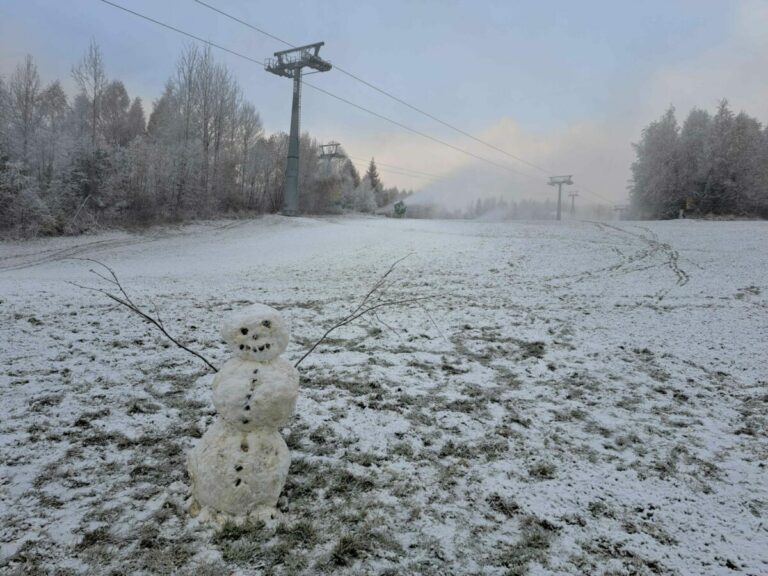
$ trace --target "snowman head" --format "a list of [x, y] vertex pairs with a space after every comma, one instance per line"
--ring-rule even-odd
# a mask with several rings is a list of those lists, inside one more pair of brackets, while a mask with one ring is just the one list
[[288, 323], [277, 310], [262, 304], [254, 304], [230, 314], [225, 320], [222, 327], [222, 335], [225, 341], [241, 359], [262, 362], [272, 361], [285, 351], [289, 340], [290, 328]]

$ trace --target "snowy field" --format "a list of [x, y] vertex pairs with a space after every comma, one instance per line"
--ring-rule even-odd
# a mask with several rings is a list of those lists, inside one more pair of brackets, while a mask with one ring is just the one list
[[[513, 574], [768, 574], [768, 361], [768, 222], [481, 223], [368, 219], [288, 219], [270, 218], [157, 229], [138, 235], [124, 233], [0, 245], [0, 574], [49, 574]], [[392, 275], [386, 298], [436, 297], [339, 330], [301, 365], [302, 383], [296, 416], [283, 435], [294, 453], [279, 524], [213, 532], [186, 516], [185, 452], [212, 421], [211, 376], [198, 360], [167, 344], [153, 329], [102, 295], [77, 289], [66, 281], [104, 287], [81, 258], [96, 258], [112, 266], [136, 301], [158, 309], [168, 328], [220, 366], [227, 355], [217, 330], [226, 311], [258, 300], [279, 308], [293, 321], [293, 339], [286, 357], [293, 360], [360, 299], [392, 262], [410, 253]]]

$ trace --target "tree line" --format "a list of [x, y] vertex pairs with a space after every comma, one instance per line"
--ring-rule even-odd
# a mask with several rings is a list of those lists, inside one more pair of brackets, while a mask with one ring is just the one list
[[[514, 200], [499, 196], [481, 197], [469, 202], [462, 207], [447, 207], [435, 201], [422, 201], [408, 206], [408, 216], [412, 218], [425, 219], [438, 219], [504, 221], [550, 220], [556, 218], [556, 200], [549, 198], [543, 200], [534, 200], [528, 199]], [[614, 207], [604, 204], [580, 203], [575, 212], [575, 217], [582, 219], [586, 218], [601, 220], [606, 220], [614, 217]], [[569, 206], [564, 206], [563, 210], [564, 218], [571, 218]]]
[[763, 127], [759, 121], [743, 112], [736, 114], [730, 109], [727, 100], [722, 100], [713, 115], [702, 109], [693, 109], [680, 128], [676, 119], [674, 108], [668, 109], [662, 117], [645, 128], [638, 143], [633, 144], [637, 157], [631, 167], [632, 177], [629, 189], [634, 216], [642, 218], [666, 218], [677, 217], [681, 210], [693, 215], [721, 215], [768, 218], [768, 126]]
[[[0, 77], [0, 231], [5, 235], [41, 235], [74, 234], [102, 226], [137, 225], [239, 214], [277, 212], [282, 206], [288, 138], [285, 133], [265, 134], [257, 108], [244, 98], [240, 85], [227, 67], [215, 61], [210, 49], [191, 45], [183, 50], [161, 96], [154, 102], [148, 118], [141, 98], [131, 98], [122, 81], [108, 78], [100, 47], [93, 41], [80, 61], [71, 70], [78, 92], [71, 100], [58, 79], [44, 86], [32, 56], [28, 56], [7, 79]], [[372, 212], [408, 194], [395, 188], [384, 188], [373, 159], [362, 178], [343, 150], [337, 158], [321, 158], [319, 142], [305, 133], [300, 139], [300, 169], [301, 211], [309, 213], [339, 212], [345, 210]]]

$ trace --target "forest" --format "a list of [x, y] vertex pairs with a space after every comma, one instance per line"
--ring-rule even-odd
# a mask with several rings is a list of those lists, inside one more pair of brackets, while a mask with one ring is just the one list
[[[163, 91], [149, 112], [140, 98], [131, 98], [123, 81], [109, 78], [100, 47], [94, 41], [71, 71], [78, 93], [71, 99], [58, 79], [44, 85], [32, 56], [27, 56], [7, 79], [0, 78], [0, 231], [5, 237], [74, 234], [109, 226], [142, 226], [157, 223], [279, 211], [282, 205], [288, 134], [265, 134], [256, 106], [246, 100], [236, 79], [226, 66], [215, 61], [210, 49], [190, 45], [183, 50]], [[301, 210], [306, 213], [372, 212], [405, 196], [406, 192], [384, 187], [373, 159], [362, 177], [342, 150], [340, 158], [321, 158], [319, 142], [305, 132], [300, 141]]]
[[[109, 78], [100, 48], [93, 40], [80, 61], [71, 68], [77, 93], [71, 98], [58, 78], [44, 85], [32, 56], [27, 56], [7, 78], [0, 77], [0, 232], [5, 238], [73, 234], [114, 226], [144, 226], [158, 223], [278, 212], [282, 208], [288, 137], [284, 132], [265, 134], [257, 107], [245, 98], [236, 78], [224, 64], [216, 62], [209, 48], [188, 45], [181, 53], [161, 95], [152, 104], [150, 113], [140, 97], [131, 98], [123, 81]], [[694, 108], [680, 127], [673, 107], [642, 131], [631, 170], [629, 193], [633, 218], [660, 219], [687, 216], [768, 217], [768, 128], [744, 112], [735, 114], [724, 99], [713, 114]], [[305, 132], [300, 141], [301, 212], [310, 213], [373, 212], [411, 194], [384, 186], [373, 159], [362, 176], [342, 149], [339, 157], [322, 158], [320, 143]], [[542, 203], [488, 198], [453, 213], [438, 206], [408, 206], [411, 217], [476, 218], [492, 214], [496, 219], [549, 218], [553, 208]]]
[[734, 114], [726, 100], [721, 100], [714, 114], [701, 109], [692, 109], [680, 128], [673, 108], [668, 109], [661, 118], [653, 122], [642, 131], [640, 141], [634, 145], [636, 159], [631, 168], [632, 177], [629, 190], [634, 216], [638, 218], [667, 218], [678, 217], [682, 209], [685, 214], [700, 216], [768, 217], [768, 127], [762, 127], [759, 121], [744, 112]]

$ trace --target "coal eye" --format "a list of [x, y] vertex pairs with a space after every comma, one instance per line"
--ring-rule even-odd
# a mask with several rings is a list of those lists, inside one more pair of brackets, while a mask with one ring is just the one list
[[262, 326], [267, 327], [265, 328], [270, 328], [271, 326], [271, 321], [267, 320], [265, 320], [262, 322]]
[[241, 334], [246, 335], [247, 335], [249, 331], [248, 328], [244, 327], [243, 326], [240, 330]]

